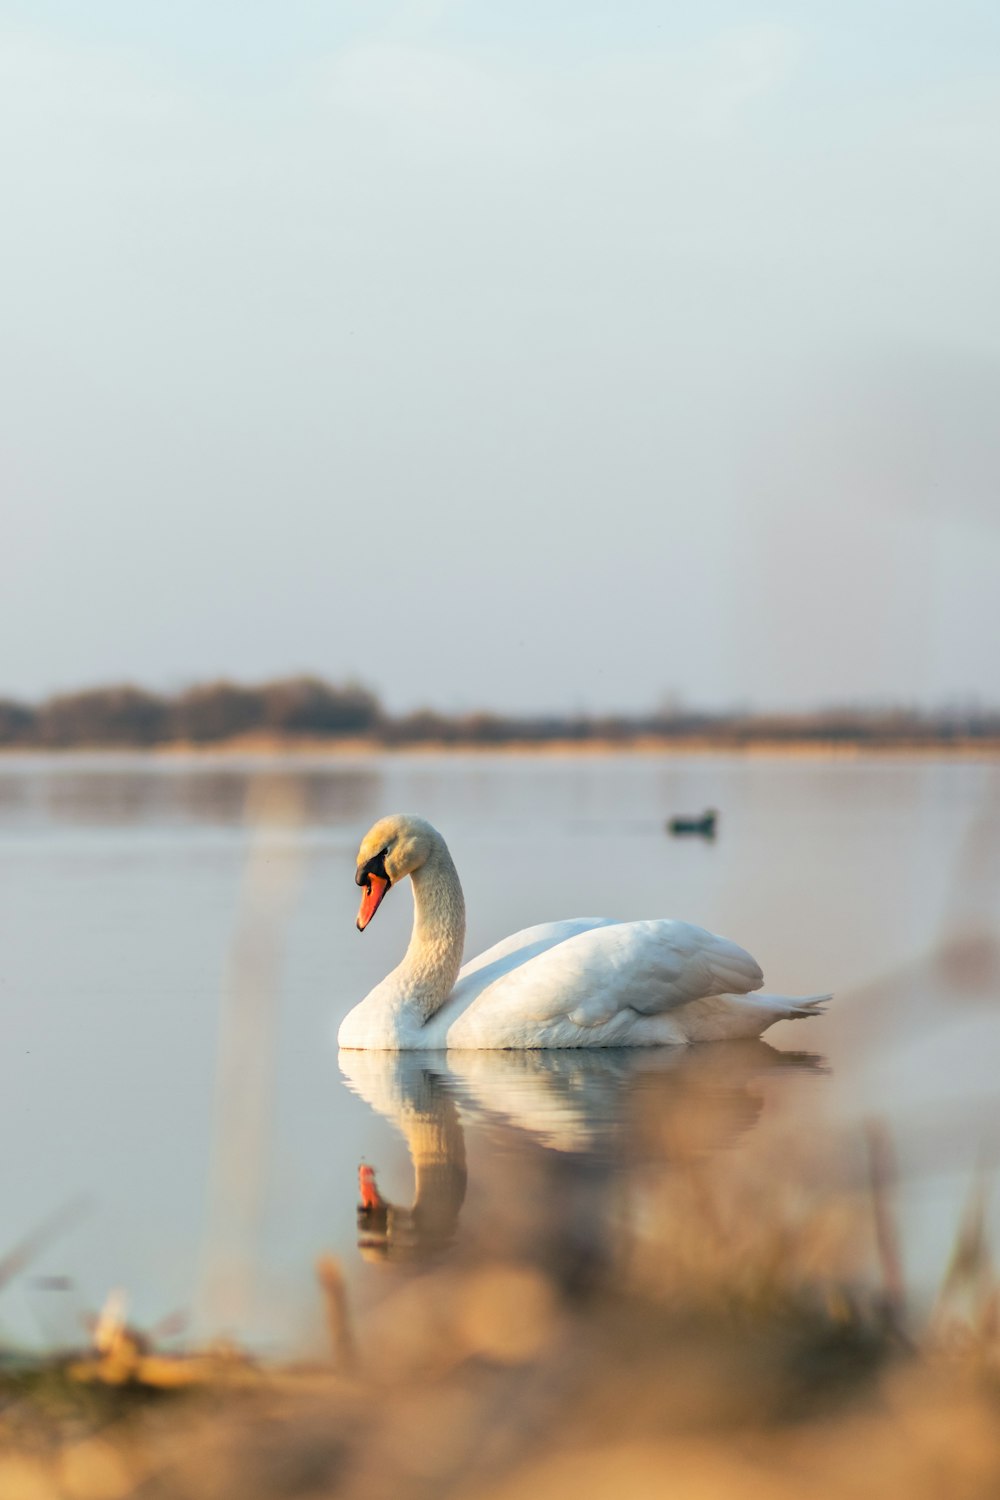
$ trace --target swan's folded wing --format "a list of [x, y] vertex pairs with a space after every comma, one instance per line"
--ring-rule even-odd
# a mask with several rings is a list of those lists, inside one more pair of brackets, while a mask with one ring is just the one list
[[468, 1004], [486, 988], [513, 971], [523, 967], [540, 955], [586, 932], [618, 924], [610, 918], [574, 918], [536, 925], [519, 931], [501, 940], [463, 966], [449, 1001]]
[[763, 984], [763, 974], [752, 956], [735, 944], [691, 924], [666, 919], [612, 924], [583, 931], [499, 975], [479, 993], [467, 1016], [479, 1008], [537, 1023], [565, 1018], [577, 1026], [592, 1027], [606, 1023], [622, 1012], [655, 1015], [712, 995], [748, 993]]

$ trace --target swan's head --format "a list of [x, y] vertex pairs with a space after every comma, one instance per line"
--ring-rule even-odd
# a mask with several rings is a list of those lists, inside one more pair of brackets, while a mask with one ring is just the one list
[[381, 818], [365, 836], [358, 851], [355, 881], [364, 891], [357, 919], [358, 931], [364, 931], [389, 888], [417, 870], [425, 863], [436, 845], [441, 844], [441, 837], [429, 823], [418, 817], [397, 814]]

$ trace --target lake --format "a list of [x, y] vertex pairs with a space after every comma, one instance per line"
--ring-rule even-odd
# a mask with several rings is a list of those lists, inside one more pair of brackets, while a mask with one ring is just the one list
[[[960, 760], [422, 754], [346, 759], [73, 755], [0, 758], [0, 1124], [4, 1152], [1, 1257], [16, 1254], [0, 1285], [0, 1340], [39, 1348], [75, 1343], [111, 1288], [122, 1287], [140, 1327], [179, 1314], [190, 1338], [227, 1334], [268, 1351], [308, 1350], [317, 1340], [316, 1256], [340, 1256], [359, 1304], [369, 1305], [414, 1262], [532, 1236], [531, 1191], [540, 1162], [566, 1198], [560, 1231], [580, 1249], [614, 1232], [616, 1195], [646, 1159], [634, 1123], [635, 1100], [655, 1098], [684, 1158], [738, 1153], [784, 1118], [824, 1137], [860, 1180], [864, 1121], [884, 1120], [899, 1167], [895, 1195], [907, 1277], [925, 1299], [945, 1264], [976, 1165], [995, 1148], [1000, 1098], [1000, 767]], [[741, 942], [762, 962], [770, 991], [837, 994], [827, 1017], [776, 1026], [761, 1047], [608, 1056], [483, 1054], [413, 1060], [352, 1055], [341, 1069], [334, 1040], [339, 1019], [401, 957], [410, 925], [409, 893], [394, 890], [364, 936], [355, 931], [354, 851], [367, 826], [387, 811], [420, 812], [446, 834], [466, 889], [469, 955], [523, 925], [570, 915], [681, 916]], [[397, 1209], [358, 1228], [357, 1167], [364, 1159]], [[716, 841], [668, 838], [664, 820], [713, 806], [720, 814]], [[690, 1135], [705, 1100], [712, 1101], [711, 1130]]]

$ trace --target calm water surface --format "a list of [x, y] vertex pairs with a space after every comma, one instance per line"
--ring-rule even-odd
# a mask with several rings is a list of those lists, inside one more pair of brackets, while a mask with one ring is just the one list
[[[0, 759], [0, 1113], [3, 1199], [0, 1258], [41, 1229], [22, 1270], [0, 1287], [0, 1338], [37, 1344], [76, 1342], [83, 1316], [120, 1285], [141, 1325], [181, 1310], [195, 1336], [226, 1330], [268, 1348], [307, 1346], [318, 1322], [311, 1267], [321, 1251], [342, 1255], [360, 1299], [376, 1297], [396, 1264], [501, 1231], [528, 1234], [518, 1187], [539, 1160], [562, 1163], [574, 1185], [563, 1221], [612, 1222], [613, 1189], [637, 1156], [629, 1111], [652, 1088], [685, 1120], [703, 1097], [726, 1098], [726, 1126], [698, 1149], [735, 1150], [782, 1107], [850, 1140], [866, 1115], [887, 1119], [901, 1165], [899, 1208], [911, 1280], [928, 1288], [944, 1263], [972, 1168], [995, 1140], [1000, 1094], [1000, 768], [969, 763], [646, 757], [384, 757], [355, 762], [96, 757]], [[354, 854], [362, 832], [385, 811], [421, 812], [448, 837], [467, 891], [470, 954], [522, 925], [567, 915], [682, 916], [743, 942], [762, 961], [770, 990], [838, 993], [825, 1019], [777, 1026], [765, 1047], [656, 1055], [345, 1058], [342, 1072], [334, 1041], [338, 1020], [401, 956], [411, 919], [408, 893], [393, 893], [364, 937], [355, 932]], [[358, 1235], [356, 1173], [361, 1158], [377, 1165], [381, 1187], [401, 1208]], [[714, 844], [665, 837], [666, 817], [717, 806], [721, 832]]]

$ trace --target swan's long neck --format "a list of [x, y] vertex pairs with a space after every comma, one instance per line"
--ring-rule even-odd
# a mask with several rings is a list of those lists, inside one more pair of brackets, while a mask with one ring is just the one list
[[442, 839], [421, 867], [411, 874], [414, 899], [414, 918], [411, 938], [405, 957], [392, 976], [400, 995], [426, 1020], [438, 1010], [453, 988], [461, 966], [466, 924], [464, 897], [456, 868]]

